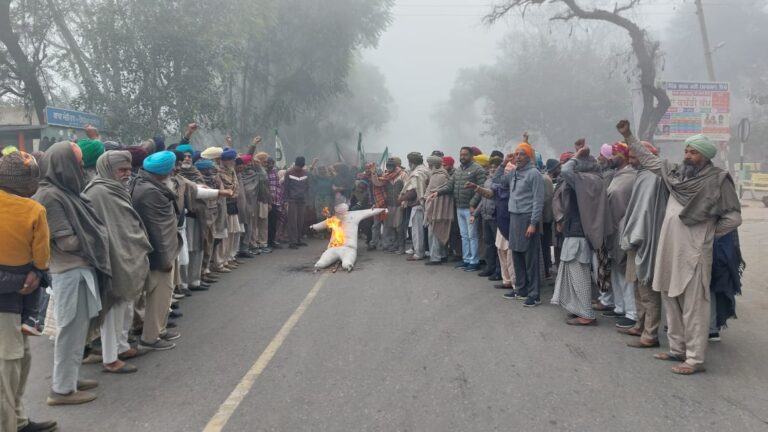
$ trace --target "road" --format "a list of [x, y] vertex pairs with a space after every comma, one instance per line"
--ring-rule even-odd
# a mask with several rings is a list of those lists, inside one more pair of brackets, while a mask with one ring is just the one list
[[[25, 401], [32, 419], [57, 419], [61, 431], [202, 431], [259, 358], [265, 367], [243, 394], [223, 431], [560, 431], [591, 430], [628, 431], [768, 431], [768, 283], [762, 271], [768, 263], [764, 245], [768, 244], [768, 209], [750, 201], [741, 235], [747, 265], [744, 293], [738, 300], [738, 317], [723, 334], [723, 342], [709, 344], [707, 373], [686, 378], [669, 373], [670, 364], [651, 359], [652, 352], [626, 348], [627, 337], [617, 334], [611, 319], [601, 317], [597, 328], [575, 328], [564, 325], [565, 313], [558, 307], [547, 304], [527, 310], [518, 302], [506, 300], [485, 279], [444, 266], [436, 268], [405, 262], [404, 257], [378, 252], [362, 252], [354, 273], [312, 274], [310, 267], [325, 245], [318, 240], [300, 251], [281, 250], [249, 261], [236, 272], [226, 275], [211, 291], [183, 300], [184, 317], [178, 320], [181, 337], [175, 350], [147, 355], [132, 362], [141, 369], [134, 375], [101, 374], [99, 365], [82, 366], [82, 377], [99, 379], [98, 400], [75, 407], [46, 407], [45, 400], [50, 384], [53, 342], [37, 337], [33, 343], [33, 367]], [[275, 339], [290, 317], [296, 325]], [[551, 298], [552, 286], [547, 285], [542, 298]]]

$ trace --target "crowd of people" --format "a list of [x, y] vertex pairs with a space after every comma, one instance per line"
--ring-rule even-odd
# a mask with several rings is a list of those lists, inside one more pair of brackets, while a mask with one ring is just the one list
[[735, 295], [740, 292], [741, 259], [736, 231], [741, 222], [739, 202], [730, 175], [712, 164], [717, 148], [703, 135], [688, 138], [680, 165], [660, 158], [654, 145], [636, 140], [625, 120], [616, 125], [622, 141], [603, 145], [595, 158], [583, 139], [577, 140], [572, 151], [545, 161], [525, 137], [512, 153], [484, 153], [476, 147], [461, 147], [457, 161], [437, 149], [426, 158], [419, 152], [408, 153], [406, 167], [398, 157], [387, 158], [385, 167], [370, 163], [358, 168], [341, 163], [324, 167], [299, 156], [288, 170], [279, 170], [256, 136], [246, 152], [238, 152], [228, 140], [225, 146], [195, 150], [190, 141], [198, 126], [190, 123], [179, 143], [167, 146], [160, 137], [132, 147], [101, 140], [95, 128], [86, 129], [87, 139], [54, 143], [44, 153], [5, 148], [0, 163], [0, 229], [5, 242], [0, 253], [0, 409], [2, 430], [51, 431], [56, 422], [30, 422], [21, 403], [30, 364], [28, 336], [50, 335], [54, 340], [54, 360], [49, 405], [81, 404], [95, 400], [98, 382], [79, 378], [82, 363], [101, 363], [104, 372], [122, 374], [137, 372], [129, 360], [150, 352], [173, 349], [181, 335], [176, 329], [181, 300], [216, 284], [221, 274], [235, 271], [244, 261], [280, 248], [299, 249], [314, 232], [336, 207], [351, 211], [374, 209], [370, 217], [353, 220], [369, 251], [387, 251], [433, 267], [455, 262], [454, 268], [496, 281], [506, 299], [521, 300], [525, 308], [540, 305], [543, 280], [555, 280], [552, 302], [568, 311], [568, 325], [596, 325], [596, 314], [615, 318], [618, 331], [633, 337], [627, 345], [637, 348], [658, 348], [662, 308], [666, 313], [668, 351], [656, 354], [656, 359], [676, 361], [675, 374], [702, 372], [707, 344], [735, 313]]

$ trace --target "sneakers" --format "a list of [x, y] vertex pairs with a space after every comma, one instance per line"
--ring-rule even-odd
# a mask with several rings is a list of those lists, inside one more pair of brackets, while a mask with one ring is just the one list
[[478, 271], [480, 268], [480, 264], [468, 264], [468, 265], [464, 267], [464, 271], [467, 272], [471, 272]]
[[624, 329], [632, 328], [636, 325], [636, 321], [626, 317], [622, 317], [617, 321], [616, 326], [616, 327]]
[[34, 422], [29, 419], [26, 426], [18, 430], [18, 432], [50, 432], [55, 431], [57, 427], [57, 423], [54, 421]]
[[94, 400], [98, 397], [93, 393], [85, 391], [74, 391], [68, 394], [61, 394], [51, 391], [47, 399], [47, 403], [49, 406], [68, 405], [77, 405], [87, 403]]
[[505, 299], [512, 300], [518, 299], [519, 300], [520, 298], [514, 290], [504, 294], [503, 296]]
[[622, 318], [626, 315], [623, 313], [618, 313], [613, 311], [609, 311], [601, 314], [602, 316], [612, 318]]
[[709, 336], [708, 340], [712, 342], [714, 342], [721, 341], [721, 337], [720, 332], [712, 332], [714, 333], [710, 333]]
[[209, 285], [203, 286], [202, 284], [199, 286], [190, 286], [189, 289], [191, 291], [206, 291], [209, 289]]
[[96, 380], [90, 379], [78, 379], [77, 382], [77, 390], [80, 391], [85, 391], [93, 389], [98, 387], [98, 383]]
[[169, 350], [175, 348], [176, 346], [174, 343], [168, 342], [162, 339], [159, 339], [153, 343], [143, 342], [145, 341], [140, 341], [138, 347], [148, 350], [160, 351]]
[[462, 262], [454, 266], [455, 269], [462, 269], [466, 268], [469, 264], [465, 262]]
[[266, 246], [264, 246], [260, 248], [260, 253], [263, 254], [267, 254], [272, 253], [272, 249]]
[[539, 305], [540, 305], [541, 301], [532, 297], [527, 297], [523, 305], [525, 307], [535, 307]]
[[435, 266], [442, 265], [442, 261], [428, 261], [424, 263], [424, 265], [429, 266]]
[[177, 332], [167, 331], [163, 333], [160, 336], [161, 339], [167, 341], [171, 341], [179, 339], [182, 336]]

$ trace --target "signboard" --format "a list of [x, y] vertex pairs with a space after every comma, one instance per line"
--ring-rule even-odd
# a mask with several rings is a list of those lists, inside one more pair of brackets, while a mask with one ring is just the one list
[[662, 84], [670, 99], [671, 105], [657, 127], [655, 138], [660, 140], [681, 141], [695, 134], [703, 134], [715, 141], [730, 141], [730, 92], [728, 83], [714, 82], [667, 82]]
[[76, 111], [52, 107], [46, 107], [46, 120], [48, 125], [61, 126], [67, 128], [84, 129], [86, 125], [90, 124], [99, 129], [103, 129], [103, 119], [99, 116], [95, 114]]

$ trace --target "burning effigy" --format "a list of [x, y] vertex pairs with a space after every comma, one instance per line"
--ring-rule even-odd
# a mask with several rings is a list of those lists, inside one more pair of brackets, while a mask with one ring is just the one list
[[325, 220], [309, 227], [316, 232], [325, 229], [330, 230], [330, 239], [328, 247], [314, 266], [316, 271], [330, 266], [340, 261], [343, 269], [349, 272], [353, 269], [357, 257], [358, 229], [360, 221], [387, 211], [383, 208], [363, 210], [349, 211], [347, 204], [340, 204], [335, 207], [335, 215], [331, 216], [328, 210], [324, 209]]

